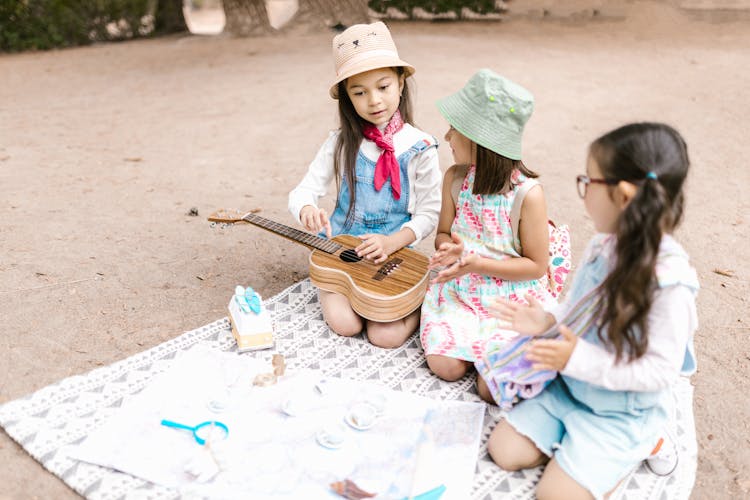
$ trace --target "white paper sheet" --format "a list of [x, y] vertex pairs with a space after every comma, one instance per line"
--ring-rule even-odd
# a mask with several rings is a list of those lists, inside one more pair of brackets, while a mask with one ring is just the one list
[[[256, 374], [271, 371], [271, 363], [248, 355], [221, 352], [199, 347], [183, 353], [168, 370], [138, 394], [125, 401], [121, 409], [78, 446], [68, 449], [70, 457], [123, 471], [189, 494], [214, 498], [282, 498], [335, 499], [329, 484], [349, 478], [366, 491], [377, 493], [377, 498], [400, 498], [421, 493], [444, 484], [447, 489], [442, 499], [467, 499], [473, 480], [485, 406], [480, 403], [440, 401], [395, 391], [376, 384], [325, 378], [319, 371], [288, 372], [275, 386], [259, 387], [251, 385]], [[228, 438], [205, 447], [196, 443], [189, 431], [161, 426], [162, 418], [190, 425], [218, 419], [229, 427]], [[357, 430], [343, 423], [349, 411], [357, 402], [380, 400], [384, 412], [368, 430]], [[329, 449], [320, 445], [315, 436], [332, 425], [342, 425], [345, 438], [341, 448]], [[206, 483], [187, 472], [203, 462], [218, 465], [220, 473]], [[228, 408], [220, 414], [209, 409], [211, 404]], [[323, 379], [323, 394], [315, 387]]]

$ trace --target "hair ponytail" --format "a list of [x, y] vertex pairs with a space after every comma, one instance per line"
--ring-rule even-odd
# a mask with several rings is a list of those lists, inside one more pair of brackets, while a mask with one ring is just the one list
[[605, 294], [602, 327], [607, 326], [609, 341], [614, 348], [619, 359], [625, 352], [631, 360], [637, 358], [646, 352], [648, 345], [647, 327], [647, 315], [651, 306], [655, 289], [655, 266], [663, 232], [661, 220], [668, 202], [664, 193], [657, 181], [647, 180], [619, 218], [616, 247], [617, 265], [602, 284], [602, 289]]
[[684, 200], [682, 187], [689, 165], [685, 143], [675, 130], [664, 124], [640, 123], [622, 127], [600, 138], [591, 145], [590, 152], [606, 178], [630, 182], [638, 186], [637, 192], [619, 216], [617, 225], [616, 264], [600, 287], [603, 302], [601, 320], [599, 326], [599, 337], [614, 348], [618, 361], [625, 353], [630, 360], [641, 357], [648, 348], [648, 317], [657, 286], [655, 269], [663, 233], [672, 231], [681, 220]]

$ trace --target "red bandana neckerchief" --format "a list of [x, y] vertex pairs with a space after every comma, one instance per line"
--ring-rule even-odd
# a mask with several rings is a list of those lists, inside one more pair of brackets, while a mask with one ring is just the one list
[[374, 142], [377, 146], [383, 150], [378, 159], [376, 165], [374, 177], [374, 186], [377, 191], [381, 190], [386, 180], [390, 177], [393, 197], [397, 200], [400, 199], [401, 190], [400, 179], [400, 168], [394, 152], [393, 135], [403, 127], [403, 121], [400, 113], [397, 109], [382, 133], [376, 126], [368, 122], [363, 127], [363, 134], [365, 138]]

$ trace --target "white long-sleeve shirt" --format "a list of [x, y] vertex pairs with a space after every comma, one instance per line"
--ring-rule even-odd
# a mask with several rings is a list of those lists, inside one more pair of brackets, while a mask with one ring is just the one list
[[[639, 358], [630, 362], [625, 354], [617, 363], [615, 353], [598, 344], [579, 338], [571, 356], [561, 374], [611, 390], [624, 391], [658, 391], [671, 385], [682, 372], [686, 345], [692, 357], [693, 336], [698, 327], [698, 322], [694, 290], [677, 282], [669, 281], [669, 276], [665, 276], [663, 286], [655, 291], [648, 317], [648, 345], [646, 353]], [[599, 235], [589, 244], [581, 260], [585, 264], [594, 254], [594, 249], [598, 248], [604, 258], [611, 261], [615, 243], [614, 239]], [[559, 325], [573, 304], [565, 301], [548, 309]], [[669, 235], [664, 235], [662, 245], [677, 253], [685, 252]], [[676, 261], [686, 275], [694, 274], [685, 257]]]
[[624, 391], [657, 391], [671, 386], [677, 379], [680, 374], [685, 354], [685, 346], [691, 341], [698, 324], [694, 295], [692, 291], [684, 286], [673, 286], [656, 291], [648, 318], [649, 343], [646, 353], [636, 360], [628, 361], [627, 356], [623, 356], [619, 362], [615, 362], [615, 353], [600, 346], [579, 338], [571, 356], [562, 374], [611, 390]]
[[[416, 236], [415, 244], [430, 234], [437, 226], [441, 205], [441, 186], [442, 178], [436, 148], [429, 148], [411, 158], [407, 168], [409, 180], [409, 197], [408, 210], [412, 217], [409, 221], [401, 226], [410, 228]], [[300, 183], [289, 194], [288, 207], [293, 216], [300, 222], [300, 210], [307, 205], [317, 206], [319, 198], [327, 194], [328, 187], [334, 179], [334, 150], [339, 131], [330, 132], [328, 137], [309, 166], [307, 172]], [[433, 137], [408, 124], [404, 124], [403, 128], [393, 136], [395, 155], [399, 156], [420, 140], [427, 140], [432, 144], [437, 142]], [[382, 151], [374, 142], [364, 139], [360, 146], [360, 151], [369, 159], [376, 162]]]

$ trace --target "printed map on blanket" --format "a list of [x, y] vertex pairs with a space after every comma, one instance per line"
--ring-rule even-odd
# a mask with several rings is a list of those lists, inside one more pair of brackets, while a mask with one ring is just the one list
[[[0, 424], [9, 435], [46, 468], [84, 497], [92, 499], [114, 499], [131, 498], [172, 499], [180, 496], [177, 490], [110, 468], [73, 459], [68, 454], [69, 446], [82, 444], [87, 436], [105, 424], [123, 405], [136, 396], [157, 376], [170, 368], [180, 353], [198, 344], [221, 351], [236, 351], [228, 320], [224, 318], [106, 367], [99, 368], [85, 374], [66, 378], [28, 396], [0, 405]], [[320, 369], [326, 376], [348, 380], [375, 381], [391, 389], [440, 400], [479, 402], [472, 374], [454, 383], [443, 382], [430, 373], [416, 334], [398, 349], [387, 350], [374, 347], [362, 337], [345, 338], [334, 335], [324, 323], [316, 289], [307, 279], [264, 301], [273, 316], [276, 344], [274, 350], [285, 355], [289, 370]], [[688, 499], [695, 477], [697, 454], [692, 407], [692, 387], [688, 379], [681, 379], [674, 388], [676, 419], [671, 429], [678, 442], [680, 458], [677, 470], [668, 477], [655, 476], [642, 466], [630, 473], [610, 499]], [[534, 489], [543, 469], [538, 468], [509, 473], [496, 466], [487, 455], [486, 440], [502, 413], [497, 407], [488, 406], [485, 414], [470, 499], [534, 499]], [[247, 353], [241, 356], [255, 357], [260, 353]]]

